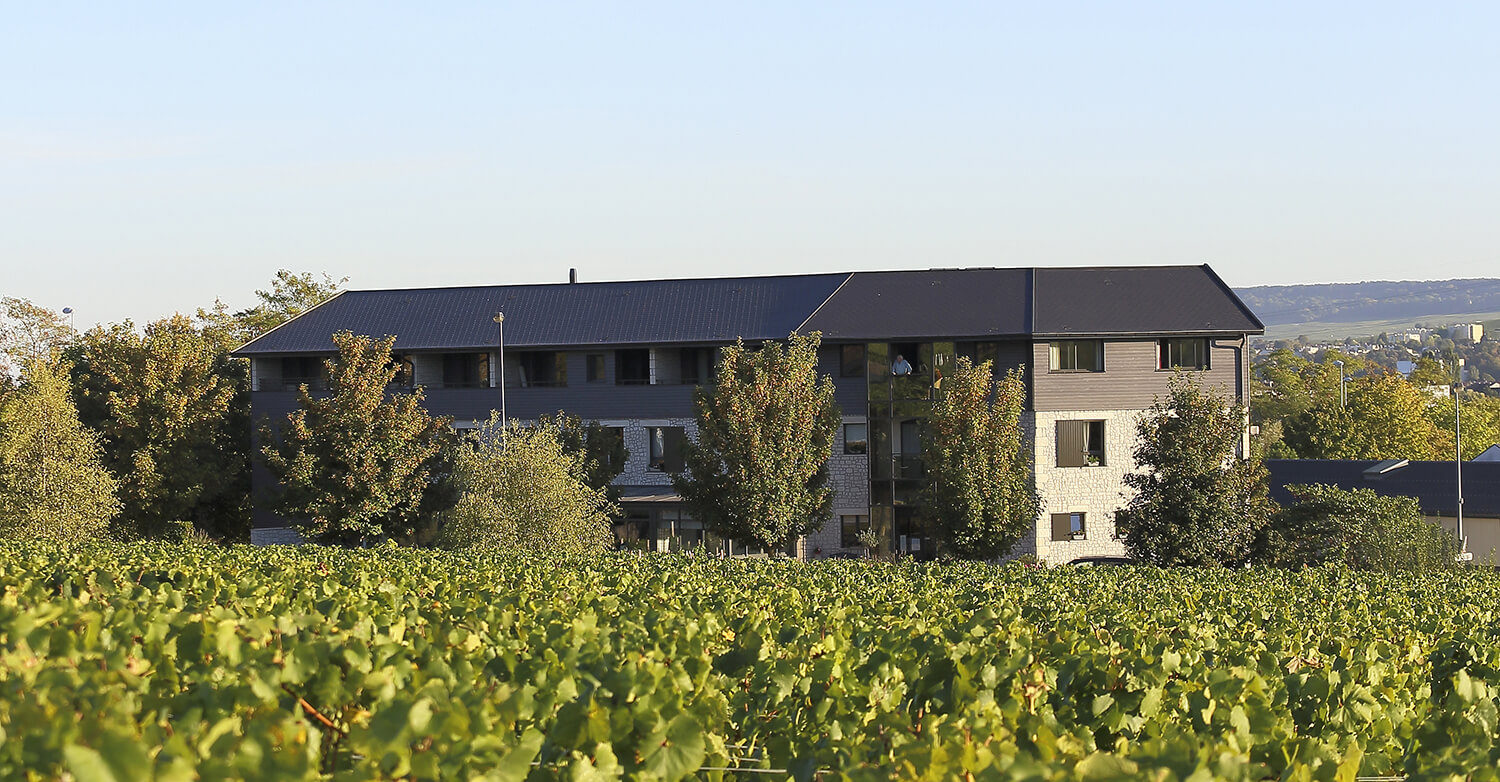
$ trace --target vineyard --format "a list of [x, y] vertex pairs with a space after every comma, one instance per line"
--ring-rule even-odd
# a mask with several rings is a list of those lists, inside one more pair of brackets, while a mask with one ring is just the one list
[[144, 545], [73, 549], [0, 543], [0, 779], [426, 779], [1179, 779], [1496, 778], [1500, 758], [1500, 581], [1488, 574], [1392, 577], [1335, 572], [1218, 571], [738, 560], [621, 554], [597, 559], [473, 558], [409, 549], [215, 548]]

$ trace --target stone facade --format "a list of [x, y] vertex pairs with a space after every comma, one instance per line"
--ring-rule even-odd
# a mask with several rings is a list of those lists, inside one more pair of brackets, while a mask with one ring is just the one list
[[[1033, 539], [1017, 546], [1016, 554], [1031, 554], [1049, 562], [1067, 562], [1080, 557], [1125, 555], [1124, 544], [1115, 535], [1114, 513], [1127, 502], [1130, 491], [1123, 481], [1125, 475], [1135, 470], [1133, 455], [1137, 426], [1146, 410], [1081, 410], [1061, 412], [1029, 412], [1024, 414], [1023, 424], [1033, 439], [1036, 486], [1042, 498], [1042, 508]], [[1104, 465], [1083, 467], [1057, 467], [1057, 422], [1069, 420], [1104, 421]], [[1051, 513], [1085, 513], [1085, 536], [1079, 540], [1052, 541]]]
[[[799, 554], [805, 558], [814, 558], [841, 551], [856, 552], [860, 549], [843, 549], [839, 516], [844, 515], [869, 515], [869, 463], [867, 454], [845, 454], [844, 428], [841, 424], [836, 434], [829, 465], [830, 481], [834, 489], [833, 517], [825, 521], [822, 528], [804, 537], [799, 543]], [[842, 424], [863, 424], [866, 419], [862, 416], [843, 416]]]
[[671, 486], [671, 477], [668, 473], [650, 468], [649, 463], [650, 448], [648, 429], [654, 427], [675, 427], [682, 428], [686, 437], [696, 441], [697, 437], [696, 421], [692, 418], [658, 418], [654, 419], [606, 419], [598, 421], [602, 426], [621, 427], [628, 456], [624, 470], [614, 483], [620, 486]]

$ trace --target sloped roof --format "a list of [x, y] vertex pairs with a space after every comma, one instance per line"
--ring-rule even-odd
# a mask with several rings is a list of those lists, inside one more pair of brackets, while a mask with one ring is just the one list
[[932, 337], [971, 337], [1029, 335], [1031, 328], [1030, 269], [955, 269], [917, 271], [861, 272], [852, 274], [844, 286], [807, 321], [804, 331], [820, 331], [828, 340], [857, 340]]
[[[1411, 461], [1404, 464], [1365, 460], [1267, 460], [1272, 498], [1282, 504], [1290, 503], [1293, 499], [1285, 487], [1300, 484], [1327, 484], [1346, 489], [1365, 488], [1384, 496], [1403, 496], [1416, 498], [1426, 514], [1454, 516], [1457, 508], [1457, 469], [1453, 461]], [[1500, 462], [1470, 462], [1463, 462], [1464, 494], [1465, 515], [1500, 517]]]
[[1261, 333], [1264, 327], [1207, 266], [1070, 268], [949, 269], [704, 279], [346, 291], [238, 349], [237, 355], [314, 353], [330, 351], [332, 334], [343, 329], [374, 336], [395, 335], [400, 350], [476, 350], [496, 345], [498, 337], [493, 314], [504, 311], [506, 347], [529, 348], [602, 345], [715, 343], [782, 338], [793, 331], [821, 331], [828, 341], [1140, 334]]
[[1035, 270], [1033, 333], [1039, 336], [1089, 335], [1094, 336], [1147, 333], [1263, 332], [1264, 326], [1208, 266], [1196, 266], [1061, 268], [1039, 268]]
[[483, 349], [498, 344], [494, 313], [504, 312], [506, 347], [554, 347], [579, 345], [683, 343], [783, 338], [797, 327], [849, 276], [845, 274], [797, 276], [357, 291], [346, 291], [239, 349], [239, 355], [329, 351], [332, 333], [345, 329], [362, 334], [397, 337], [397, 348], [406, 350]]

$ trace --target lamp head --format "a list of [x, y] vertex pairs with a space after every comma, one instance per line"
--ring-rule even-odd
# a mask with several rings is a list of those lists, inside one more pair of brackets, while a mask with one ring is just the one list
[[495, 316], [491, 319], [497, 323], [503, 323], [504, 319], [504, 314], [497, 312]]

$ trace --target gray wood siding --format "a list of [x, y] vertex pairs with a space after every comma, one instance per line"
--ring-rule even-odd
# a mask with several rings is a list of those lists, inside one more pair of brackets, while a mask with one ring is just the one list
[[[1033, 408], [1040, 411], [1144, 409], [1150, 406], [1157, 397], [1166, 395], [1172, 372], [1157, 370], [1157, 339], [1134, 340], [1105, 340], [1103, 373], [1079, 372], [1056, 373], [1049, 371], [1049, 341], [1034, 342], [1031, 349], [1033, 364]], [[1242, 336], [1210, 339], [1210, 368], [1200, 374], [1230, 398], [1242, 393], [1246, 385], [1243, 376], [1236, 383], [1236, 351], [1228, 345], [1242, 345]], [[1241, 373], [1248, 370], [1241, 365]], [[1212, 346], [1217, 341], [1221, 347]]]

